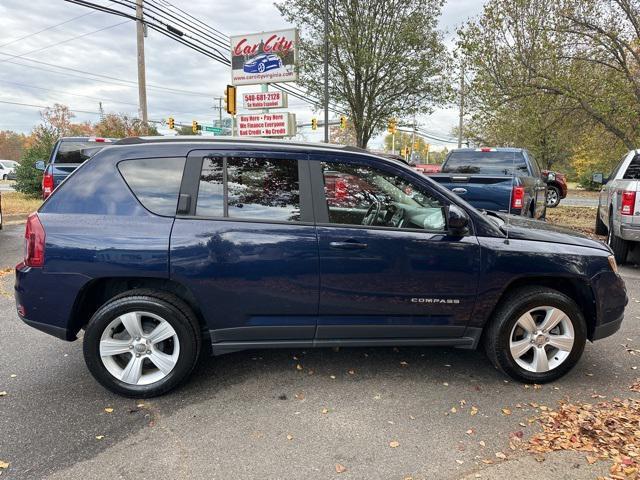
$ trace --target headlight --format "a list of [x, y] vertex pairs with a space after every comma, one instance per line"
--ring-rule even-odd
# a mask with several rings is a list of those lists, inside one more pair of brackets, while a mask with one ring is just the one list
[[614, 256], [612, 255], [608, 257], [608, 259], [610, 266], [614, 273], [618, 274], [618, 268], [617, 263]]

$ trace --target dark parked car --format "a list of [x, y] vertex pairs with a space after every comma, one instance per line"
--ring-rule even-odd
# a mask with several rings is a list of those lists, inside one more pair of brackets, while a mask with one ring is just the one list
[[283, 67], [283, 63], [279, 56], [274, 54], [261, 54], [251, 59], [244, 65], [243, 70], [246, 73], [262, 73], [269, 70], [281, 68]]
[[452, 346], [471, 350], [482, 345], [494, 366], [522, 382], [549, 382], [562, 376], [578, 362], [587, 339], [593, 341], [613, 334], [620, 327], [628, 297], [609, 247], [577, 233], [515, 216], [506, 224], [506, 215], [482, 212], [407, 165], [348, 147], [237, 139], [144, 139], [126, 139], [102, 150], [71, 175], [27, 221], [25, 259], [16, 268], [15, 294], [18, 314], [28, 325], [70, 341], [84, 328], [83, 351], [88, 368], [100, 383], [119, 394], [140, 397], [162, 394], [187, 378], [201, 353], [219, 354], [257, 348], [300, 348], [340, 346]]
[[90, 157], [99, 151], [102, 147], [111, 143], [114, 139], [94, 137], [63, 137], [56, 142], [49, 159], [47, 163], [40, 161], [36, 162], [36, 168], [43, 171], [42, 186], [42, 193], [43, 199], [46, 199], [61, 182]]
[[467, 148], [451, 150], [442, 166], [442, 173], [429, 176], [434, 180], [456, 193], [478, 209], [497, 211], [533, 218], [544, 218], [546, 213], [546, 183], [539, 167], [532, 155], [527, 150], [516, 148], [482, 148], [474, 149]]
[[547, 187], [546, 204], [547, 208], [553, 208], [557, 207], [562, 199], [566, 198], [568, 191], [568, 187], [566, 177], [564, 174], [547, 170], [542, 171], [543, 178], [546, 178]]

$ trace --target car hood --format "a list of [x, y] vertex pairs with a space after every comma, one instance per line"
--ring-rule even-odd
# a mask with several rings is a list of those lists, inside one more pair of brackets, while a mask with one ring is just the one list
[[503, 232], [509, 230], [509, 237], [515, 239], [555, 243], [587, 247], [611, 252], [610, 248], [602, 242], [593, 239], [579, 232], [566, 228], [553, 225], [543, 221], [530, 219], [512, 215], [500, 214], [496, 214], [506, 223], [502, 227]]

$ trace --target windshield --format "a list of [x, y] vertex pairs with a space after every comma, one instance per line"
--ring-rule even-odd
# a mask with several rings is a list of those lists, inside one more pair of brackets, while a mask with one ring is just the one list
[[481, 151], [458, 151], [451, 153], [444, 165], [442, 171], [444, 173], [478, 174], [489, 175], [507, 175], [520, 174], [528, 171], [523, 152], [489, 151], [485, 152]]
[[[54, 163], [73, 164], [80, 164], [87, 160], [96, 152], [95, 147], [97, 146], [96, 142], [92, 142], [87, 140], [88, 141], [70, 141], [61, 143], [54, 159]], [[83, 150], [91, 148], [91, 150], [83, 151]]]

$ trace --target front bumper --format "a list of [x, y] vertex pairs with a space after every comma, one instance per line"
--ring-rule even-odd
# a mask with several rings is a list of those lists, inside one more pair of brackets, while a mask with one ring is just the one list
[[593, 341], [605, 338], [616, 333], [619, 329], [623, 320], [625, 307], [628, 303], [628, 298], [624, 282], [619, 275], [611, 271], [604, 271], [594, 276], [591, 281], [595, 300], [596, 314], [596, 322], [589, 331], [589, 340]]

